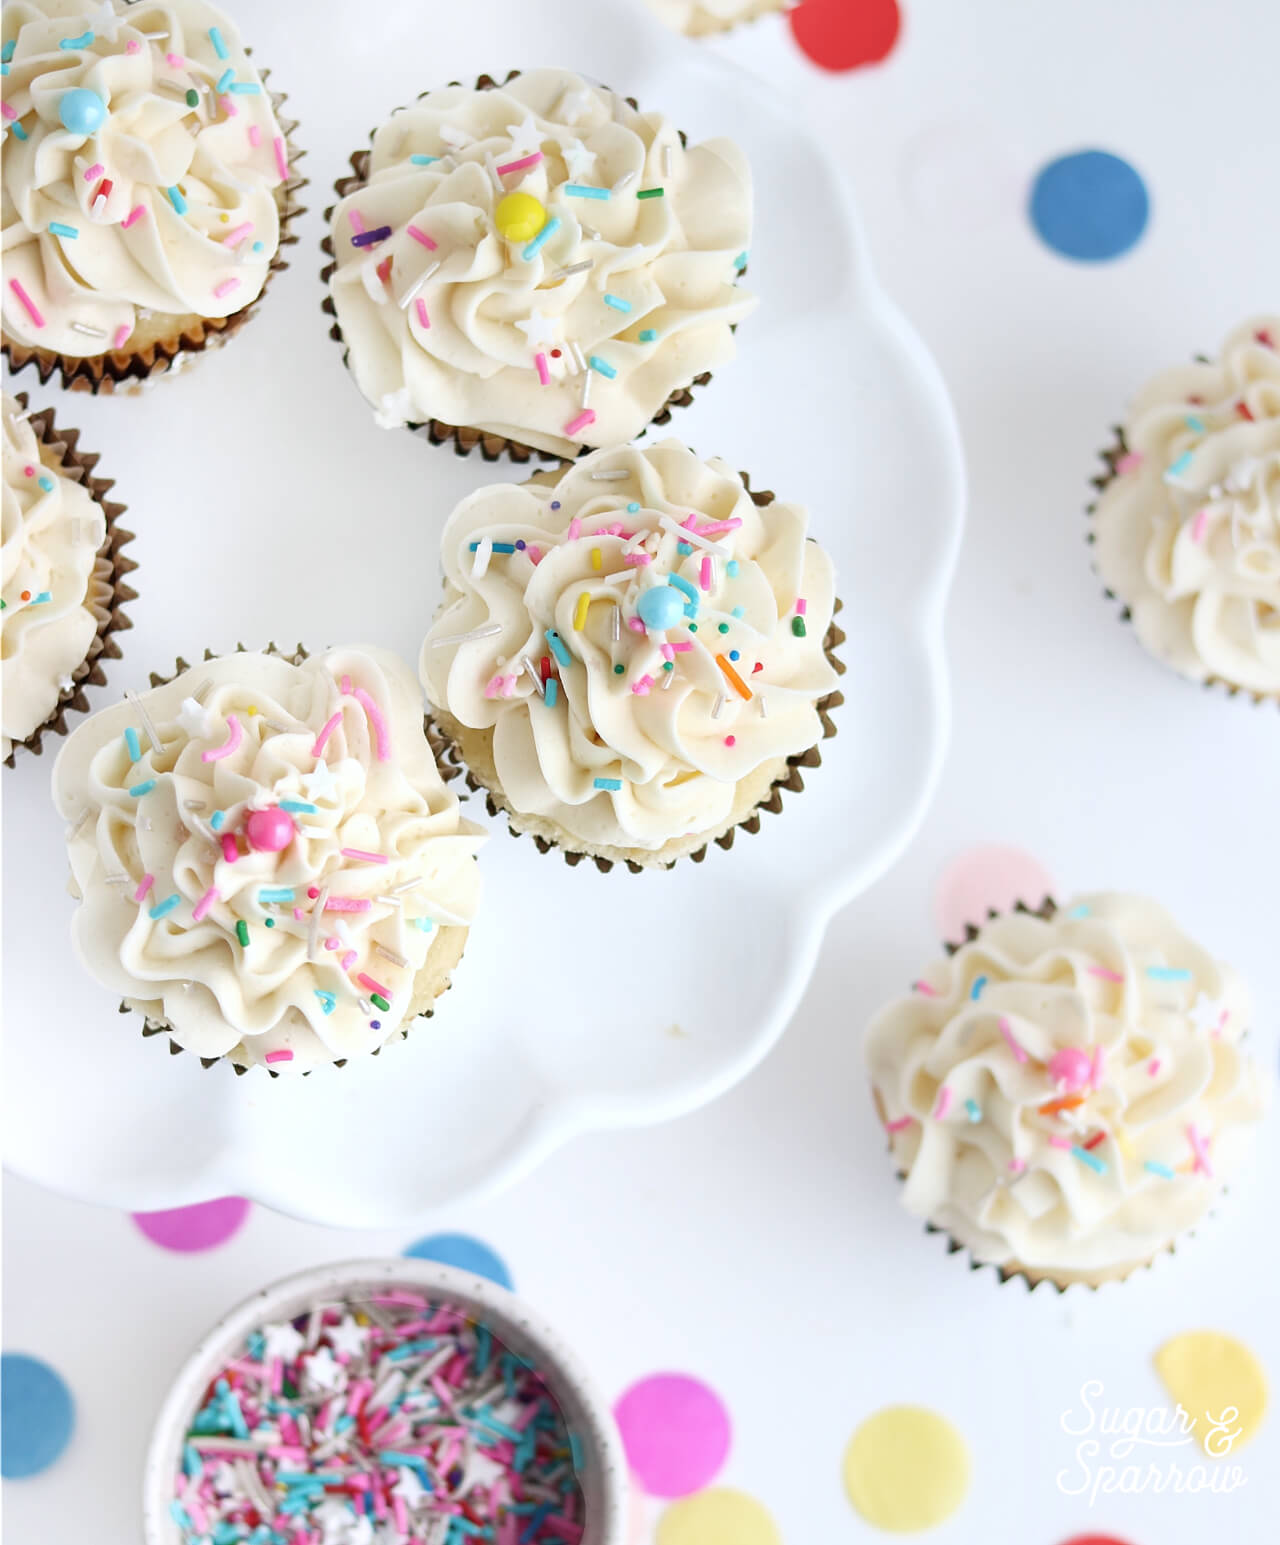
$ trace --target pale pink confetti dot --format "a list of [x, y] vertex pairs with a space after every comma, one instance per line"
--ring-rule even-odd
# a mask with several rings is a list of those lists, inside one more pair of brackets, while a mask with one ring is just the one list
[[634, 1383], [617, 1402], [614, 1412], [630, 1467], [641, 1489], [650, 1496], [671, 1499], [687, 1496], [711, 1484], [723, 1467], [731, 1444], [731, 1423], [726, 1407], [713, 1390], [696, 1378], [678, 1374], [657, 1374]]
[[1123, 475], [1140, 467], [1144, 460], [1144, 453], [1136, 451], [1131, 451], [1120, 457], [1116, 463], [1116, 473]]
[[244, 1198], [225, 1197], [216, 1200], [177, 1209], [131, 1214], [133, 1222], [146, 1237], [161, 1248], [178, 1253], [195, 1253], [212, 1249], [231, 1239], [245, 1224], [252, 1204]]
[[990, 843], [970, 848], [953, 860], [939, 878], [934, 899], [934, 919], [944, 942], [962, 942], [967, 924], [979, 926], [987, 920], [989, 910], [1002, 914], [1011, 911], [1018, 900], [1034, 908], [1054, 892], [1053, 882], [1047, 871], [1030, 855], [1019, 849]]

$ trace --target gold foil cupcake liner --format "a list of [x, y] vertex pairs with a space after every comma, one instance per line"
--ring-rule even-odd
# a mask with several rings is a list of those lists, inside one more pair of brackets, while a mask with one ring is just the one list
[[75, 358], [19, 343], [4, 334], [0, 349], [14, 373], [34, 365], [42, 385], [57, 373], [64, 388], [96, 395], [138, 394], [161, 379], [179, 372], [235, 336], [258, 309], [275, 275], [289, 268], [281, 249], [299, 241], [290, 226], [305, 210], [296, 197], [309, 180], [295, 174], [296, 163], [305, 155], [292, 138], [298, 122], [282, 117], [286, 94], [269, 89], [270, 70], [263, 69], [258, 74], [270, 97], [285, 144], [290, 177], [275, 191], [280, 214], [280, 237], [260, 293], [248, 305], [224, 318], [183, 317], [172, 335], [134, 352], [127, 348], [107, 351], [100, 355]]
[[[61, 692], [48, 718], [22, 741], [15, 742], [4, 765], [14, 767], [19, 746], [34, 755], [41, 755], [45, 734], [67, 735], [66, 714], [91, 712], [85, 688], [106, 686], [105, 661], [122, 657], [116, 635], [133, 627], [123, 608], [138, 594], [123, 578], [138, 566], [123, 550], [135, 537], [118, 523], [127, 506], [107, 497], [115, 482], [93, 475], [101, 456], [79, 450], [80, 430], [62, 431], [56, 427], [53, 408], [31, 413], [27, 420], [41, 445], [58, 454], [62, 473], [85, 487], [103, 511], [107, 533], [98, 551], [87, 598], [97, 624], [96, 633], [84, 660], [71, 673], [72, 686]], [[28, 393], [15, 394], [23, 412], [28, 408]]]
[[[421, 422], [409, 422], [405, 427], [414, 432], [422, 432], [433, 445], [452, 444], [457, 455], [466, 457], [478, 448], [484, 461], [497, 461], [504, 457], [522, 466], [534, 458], [557, 465], [566, 458], [505, 436], [467, 426], [457, 426], [434, 418]], [[322, 269], [320, 277], [325, 289], [321, 310], [331, 321], [329, 336], [343, 347], [343, 362], [350, 370], [350, 349], [345, 340], [329, 290], [329, 280], [338, 267], [330, 228], [336, 203], [324, 211], [326, 233], [321, 242], [321, 250], [329, 260]], [[708, 385], [713, 377], [711, 371], [703, 371], [685, 386], [675, 389], [637, 438], [642, 438], [649, 428], [670, 423], [673, 409], [691, 406], [695, 389]], [[351, 174], [338, 178], [333, 187], [339, 201], [366, 185], [375, 131], [369, 133], [370, 147], [350, 154]], [[523, 72], [512, 69], [501, 81], [486, 73], [474, 83], [477, 90], [499, 89]], [[578, 454], [583, 457], [599, 447], [583, 446]], [[637, 100], [630, 97], [623, 99], [634, 109], [639, 110]], [[685, 133], [678, 131], [682, 145], [688, 143]], [[450, 81], [449, 86], [461, 86], [461, 81]], [[423, 91], [416, 100], [421, 100], [430, 93]]]
[[[428, 1008], [420, 1012], [369, 1054], [376, 1057], [386, 1048], [407, 1038], [418, 1021], [435, 1017], [435, 1004], [453, 987], [452, 973], [461, 961], [470, 927], [447, 925], [439, 930], [441, 938], [461, 931], [463, 936], [456, 958], [446, 970], [444, 983]], [[188, 1050], [173, 1038], [174, 1026], [168, 1021], [150, 1016], [127, 1001], [120, 1001], [117, 1011], [123, 1015], [139, 1013], [143, 1020], [141, 1034], [145, 1040], [163, 1035], [168, 1037], [166, 1044], [171, 1055], [180, 1055]], [[266, 1072], [271, 1079], [280, 1078], [279, 1071], [264, 1064], [245, 1064], [236, 1062], [229, 1053], [214, 1057], [196, 1056], [202, 1068], [208, 1069], [221, 1064], [228, 1064], [238, 1078], [256, 1068]], [[149, 672], [149, 687], [154, 688], [167, 684], [194, 667], [180, 655], [171, 673]], [[270, 641], [262, 651], [298, 666], [309, 657], [309, 651], [300, 643], [291, 651], [282, 650]], [[457, 768], [439, 766], [440, 777], [447, 783], [457, 775]], [[206, 647], [200, 659], [206, 661], [222, 657], [218, 652]], [[346, 1068], [350, 1059], [341, 1057], [326, 1065], [336, 1068]], [[237, 643], [235, 653], [251, 652], [241, 643]], [[308, 1078], [314, 1070], [309, 1069], [300, 1075]]]

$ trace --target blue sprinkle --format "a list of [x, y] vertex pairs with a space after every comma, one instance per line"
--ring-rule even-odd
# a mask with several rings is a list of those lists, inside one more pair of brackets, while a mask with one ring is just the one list
[[291, 887], [260, 888], [257, 898], [260, 904], [293, 902], [295, 898], [295, 890]]
[[736, 559], [729, 561], [726, 565], [726, 572], [729, 577], [737, 577], [739, 570], [739, 564]]
[[323, 1013], [327, 1016], [333, 1013], [336, 1005], [336, 996], [331, 992], [319, 989], [314, 989], [315, 994], [320, 1001]]
[[740, 651], [736, 649], [730, 651], [729, 657], [731, 661], [736, 662], [741, 658]]
[[215, 26], [209, 29], [208, 35], [217, 55], [220, 60], [226, 60], [230, 55], [219, 28]]
[[607, 791], [619, 791], [623, 785], [620, 779], [597, 777], [593, 780], [595, 789]]
[[179, 905], [181, 899], [178, 893], [173, 893], [162, 902], [153, 907], [149, 911], [149, 917], [153, 920], [158, 920], [166, 916]]
[[38, 593], [33, 599], [31, 605], [49, 603], [52, 599], [52, 595], [50, 591], [46, 590]]
[[977, 1102], [972, 1099], [965, 1100], [965, 1107], [970, 1124], [976, 1124], [980, 1122], [982, 1118], [982, 1112]]
[[568, 1435], [572, 1465], [575, 1472], [580, 1472], [583, 1467], [583, 1455], [580, 1441], [576, 1433], [570, 1432]]
[[180, 1527], [190, 1535], [195, 1535], [194, 1526], [186, 1511], [178, 1500], [174, 1499], [170, 1502], [169, 1507], [170, 1516]]
[[1165, 1179], [1170, 1180], [1175, 1178], [1175, 1173], [1171, 1168], [1157, 1161], [1145, 1161], [1144, 1169]]
[[[491, 544], [491, 551], [495, 554], [513, 554], [516, 550], [516, 544], [495, 542]], [[468, 545], [471, 552], [477, 552], [480, 546], [479, 542], [474, 542]]]
[[617, 369], [598, 356], [593, 354], [588, 357], [589, 367], [609, 379], [615, 378], [617, 374]]
[[192, 1444], [186, 1443], [183, 1448], [183, 1469], [188, 1478], [197, 1478], [202, 1474], [203, 1468], [199, 1453]]
[[157, 779], [151, 778], [129, 788], [128, 792], [131, 797], [138, 798], [142, 797], [156, 787]]
[[692, 544], [680, 540], [677, 544], [677, 553], [682, 556], [687, 556], [691, 554], [693, 550]]
[[476, 1325], [476, 1365], [478, 1373], [483, 1374], [487, 1369], [491, 1355], [491, 1335], [487, 1327], [481, 1324]]
[[278, 803], [279, 808], [291, 813], [315, 813], [319, 810], [317, 805], [302, 801], [281, 799]]
[[610, 199], [611, 189], [568, 183], [563, 185], [561, 192], [568, 196], [604, 200]]
[[633, 514], [639, 512], [640, 508], [639, 503], [632, 501], [626, 506], [627, 512]]
[[558, 216], [552, 216], [533, 239], [525, 246], [521, 254], [524, 261], [531, 261], [546, 243], [560, 228], [561, 222]]
[[976, 1001], [980, 996], [988, 981], [987, 975], [980, 975], [975, 980], [972, 986], [970, 994], [971, 1000]]
[[136, 730], [132, 726], [125, 728], [124, 735], [127, 752], [131, 762], [137, 762], [141, 755], [140, 741]]
[[1181, 476], [1191, 464], [1193, 458], [1191, 451], [1185, 451], [1167, 468], [1164, 474], [1165, 481], [1173, 480]]
[[41, 476], [38, 480], [38, 485], [45, 493], [53, 493], [55, 485], [54, 482], [48, 476]]
[[15, 121], [9, 125], [11, 130], [19, 139], [24, 141], [28, 139], [28, 135], [26, 131], [19, 122]]
[[519, 1545], [526, 1545], [533, 1540], [540, 1530], [543, 1522], [552, 1512], [552, 1505], [548, 1503], [542, 1503], [533, 1514], [529, 1522], [519, 1536]]
[[691, 604], [696, 607], [698, 600], [698, 592], [690, 581], [683, 576], [671, 572], [667, 577], [667, 583], [679, 589], [686, 594]]
[[749, 255], [748, 251], [744, 250], [734, 259], [734, 267], [740, 273], [746, 268], [749, 259]]
[[234, 79], [234, 68], [227, 68], [219, 78], [215, 85], [215, 89], [218, 94], [224, 94]]
[[228, 89], [231, 94], [258, 94], [261, 89], [260, 85], [256, 82], [233, 82]]
[[1066, 913], [1066, 917], [1071, 920], [1078, 920], [1089, 915], [1089, 907], [1083, 903], [1072, 908]]
[[209, 820], [210, 827], [215, 833], [220, 831], [226, 819], [226, 812], [219, 810], [213, 813]]
[[655, 329], [648, 328], [641, 331], [638, 336], [639, 341], [646, 343], [653, 342], [657, 340], [658, 335]]
[[549, 708], [555, 708], [558, 698], [558, 682], [553, 678], [547, 680], [545, 688], [545, 705]]
[[8, 62], [12, 60], [16, 47], [16, 40], [12, 39], [5, 43], [0, 51], [0, 57], [4, 62]]
[[1197, 434], [1202, 435], [1206, 433], [1206, 427], [1201, 419], [1195, 415], [1188, 415], [1185, 419], [1185, 424]]
[[48, 227], [49, 233], [68, 239], [78, 239], [79, 233], [78, 228], [58, 222], [51, 222]]
[[252, 252], [259, 253], [264, 250], [264, 243], [260, 241], [255, 241], [252, 245]]
[[0, 75], [8, 76], [10, 72], [9, 64], [7, 62], [0, 65]]
[[569, 668], [572, 664], [572, 657], [557, 631], [553, 629], [548, 629], [545, 634], [547, 642], [558, 662], [565, 668]]
[[731, 615], [736, 619], [741, 619], [745, 614], [745, 608], [741, 606], [735, 606], [731, 611]]
[[433, 920], [423, 917], [418, 917], [413, 920], [416, 927], [421, 931], [426, 932], [430, 932], [433, 927]]
[[423, 154], [411, 154], [410, 159], [411, 163], [417, 165], [427, 165], [436, 163], [440, 158], [435, 156]]
[[610, 293], [605, 293], [602, 298], [605, 304], [620, 312], [629, 313], [632, 309], [631, 303], [617, 296]]
[[1106, 1174], [1107, 1167], [1104, 1161], [1098, 1158], [1091, 1152], [1080, 1145], [1074, 1145], [1071, 1150], [1072, 1154], [1091, 1168], [1096, 1174]]
[[1148, 966], [1145, 972], [1147, 976], [1155, 980], [1166, 981], [1185, 981], [1192, 979], [1192, 973], [1189, 969], [1158, 966]]
[[166, 191], [174, 209], [181, 215], [186, 213], [188, 208], [187, 202], [178, 187], [176, 185], [169, 187]]
[[94, 41], [95, 35], [92, 30], [88, 30], [77, 36], [60, 40], [59, 48], [65, 50], [87, 49]]

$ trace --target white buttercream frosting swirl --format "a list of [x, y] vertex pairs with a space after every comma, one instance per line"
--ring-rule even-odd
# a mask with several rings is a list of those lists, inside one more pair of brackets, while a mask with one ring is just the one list
[[111, 563], [101, 552], [106, 539], [106, 513], [81, 481], [66, 474], [59, 459], [42, 446], [15, 399], [3, 395], [3, 575], [0, 641], [3, 650], [0, 680], [0, 758], [7, 758], [14, 742], [22, 742], [50, 717], [62, 695], [73, 686], [73, 673], [86, 660], [102, 620], [111, 607]]
[[[730, 818], [737, 783], [758, 769], [814, 747], [824, 734], [818, 704], [838, 681], [823, 649], [835, 602], [832, 560], [807, 536], [808, 512], [784, 501], [757, 508], [739, 475], [720, 460], [703, 461], [677, 440], [600, 452], [571, 465], [560, 478], [485, 488], [465, 499], [449, 519], [442, 539], [447, 601], [423, 645], [419, 669], [430, 701], [464, 727], [493, 731], [492, 752], [501, 790], [515, 811], [541, 818], [590, 845], [655, 850], [673, 838], [721, 829]], [[656, 590], [668, 604], [669, 626], [646, 625], [639, 614], [652, 606]]]
[[[67, 0], [7, 0], [2, 14], [8, 73], [4, 81], [5, 129], [2, 187], [4, 269], [3, 326], [8, 338], [69, 357], [91, 356], [126, 347], [142, 316], [223, 318], [246, 307], [260, 294], [279, 243], [278, 189], [288, 154], [269, 96], [230, 20], [203, 0], [146, 0], [119, 10]], [[70, 129], [62, 121], [62, 100], [72, 91], [92, 92], [107, 109], [99, 126], [85, 133]]]
[[[646, 427], [673, 393], [733, 356], [732, 328], [755, 304], [736, 281], [751, 239], [752, 193], [749, 169], [739, 149], [724, 138], [684, 147], [675, 126], [564, 70], [542, 69], [487, 90], [451, 86], [430, 92], [376, 131], [365, 181], [334, 206], [330, 230], [336, 261], [330, 292], [354, 377], [386, 426], [435, 420], [485, 430], [558, 455], [629, 441]], [[542, 214], [514, 240], [500, 235], [495, 215], [510, 194], [530, 195]]]
[[[243, 653], [204, 661], [165, 685], [95, 715], [71, 734], [54, 767], [54, 799], [70, 825], [68, 844], [77, 909], [73, 932], [80, 955], [99, 982], [169, 1029], [176, 1043], [200, 1055], [294, 1072], [377, 1049], [401, 1028], [415, 1008], [415, 975], [427, 971], [447, 929], [471, 923], [480, 891], [475, 855], [481, 839], [443, 783], [425, 738], [417, 684], [403, 662], [380, 650], [346, 647], [294, 664], [278, 655]], [[262, 846], [254, 824], [264, 816], [285, 825], [285, 847]]]
[[1152, 653], [1195, 681], [1216, 680], [1259, 696], [1280, 697], [1280, 316], [1261, 317], [1243, 324], [1227, 338], [1219, 359], [1162, 371], [1136, 398], [1124, 423], [1126, 453], [1098, 502], [1094, 516], [1098, 572], [1107, 586], [1128, 608], [1140, 639]]
[[690, 36], [705, 36], [723, 32], [743, 23], [789, 9], [797, 0], [648, 0], [649, 5], [666, 24]]
[[911, 995], [890, 1005], [872, 1022], [865, 1047], [869, 1070], [904, 1183], [907, 1209], [944, 1230], [979, 1261], [1065, 1275], [1104, 1276], [1144, 1262], [1202, 1219], [1229, 1177], [1246, 1162], [1268, 1092], [1261, 1069], [1241, 1047], [1249, 1019], [1248, 996], [1236, 975], [1186, 936], [1158, 904], [1130, 895], [1100, 894], [1080, 897], [1049, 918], [1015, 912], [989, 922], [953, 955], [928, 967]]

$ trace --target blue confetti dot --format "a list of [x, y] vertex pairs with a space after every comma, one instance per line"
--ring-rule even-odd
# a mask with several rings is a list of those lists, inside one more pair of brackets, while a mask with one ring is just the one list
[[474, 1237], [462, 1234], [443, 1233], [428, 1236], [414, 1242], [403, 1252], [406, 1257], [427, 1260], [449, 1265], [495, 1282], [504, 1288], [511, 1289], [514, 1281], [505, 1263], [489, 1246]]
[[1066, 257], [1086, 262], [1106, 261], [1123, 255], [1137, 243], [1147, 227], [1150, 211], [1149, 195], [1142, 177], [1127, 161], [1101, 150], [1088, 150], [1065, 155], [1047, 164], [1036, 177], [1030, 197], [1029, 214], [1037, 233], [1052, 250]]
[[45, 1362], [23, 1354], [4, 1353], [0, 1361], [0, 1475], [7, 1479], [25, 1478], [41, 1473], [59, 1459], [70, 1438], [74, 1423], [74, 1406], [70, 1392], [60, 1375]]

